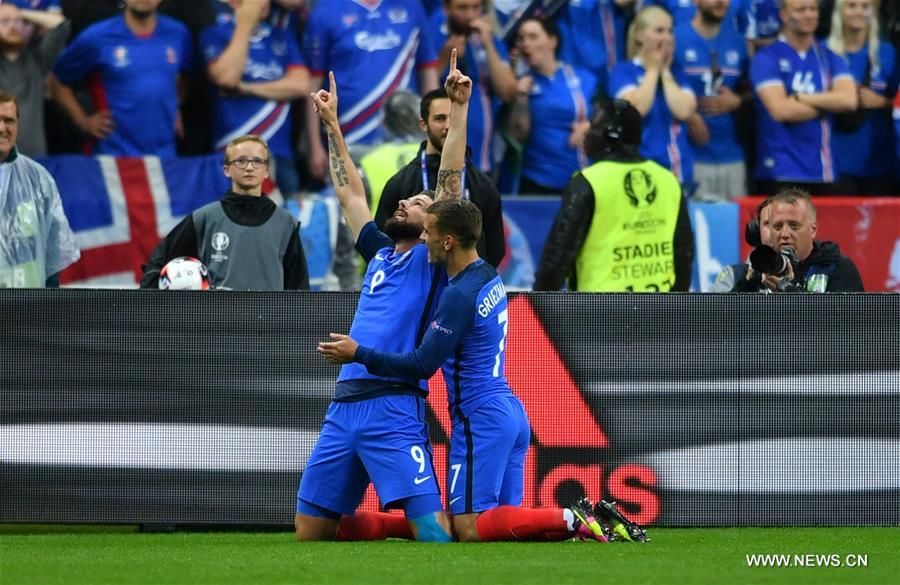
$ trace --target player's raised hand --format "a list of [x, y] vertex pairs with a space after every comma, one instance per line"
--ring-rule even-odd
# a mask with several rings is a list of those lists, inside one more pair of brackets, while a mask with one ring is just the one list
[[327, 361], [338, 364], [350, 363], [354, 358], [358, 347], [358, 343], [348, 336], [334, 333], [330, 333], [329, 337], [336, 341], [328, 342], [319, 342], [317, 350]]
[[322, 121], [325, 125], [335, 127], [338, 123], [338, 97], [336, 84], [333, 71], [329, 71], [329, 90], [320, 89], [319, 91], [310, 94], [313, 101], [313, 105], [315, 110], [319, 115]]
[[472, 80], [461, 72], [457, 67], [457, 52], [455, 48], [450, 55], [449, 73], [445, 82], [444, 86], [450, 100], [455, 103], [460, 104], [466, 104], [470, 100], [472, 89]]

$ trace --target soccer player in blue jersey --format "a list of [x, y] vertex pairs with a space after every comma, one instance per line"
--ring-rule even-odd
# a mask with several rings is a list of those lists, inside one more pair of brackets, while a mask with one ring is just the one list
[[[93, 153], [120, 156], [156, 155], [165, 158], [176, 157], [176, 135], [182, 133], [178, 89], [181, 74], [191, 71], [193, 59], [192, 41], [188, 29], [178, 21], [156, 13], [161, 0], [125, 0], [124, 14], [94, 24], [80, 33], [62, 54], [53, 69], [55, 97], [75, 125], [90, 138], [97, 140]], [[94, 111], [90, 115], [81, 107], [69, 85], [83, 78], [88, 80]]]
[[331, 362], [363, 364], [371, 374], [430, 378], [441, 365], [448, 390], [449, 406], [453, 423], [449, 460], [449, 504], [457, 537], [462, 541], [527, 540], [561, 540], [572, 536], [607, 541], [610, 529], [627, 534], [629, 540], [640, 537], [631, 524], [626, 527], [620, 514], [606, 529], [596, 521], [595, 505], [584, 499], [565, 509], [529, 509], [520, 507], [523, 495], [525, 455], [531, 440], [530, 425], [522, 403], [513, 394], [504, 376], [505, 350], [508, 321], [506, 290], [497, 272], [478, 256], [475, 245], [481, 231], [481, 213], [469, 200], [443, 200], [428, 207], [423, 232], [430, 260], [446, 268], [450, 280], [419, 348], [408, 352], [392, 352], [357, 343], [352, 336], [332, 334], [334, 341], [319, 343], [318, 351]]
[[[418, 376], [371, 374], [360, 364], [342, 366], [334, 396], [317, 443], [304, 471], [299, 490], [295, 524], [297, 540], [355, 539], [402, 536], [431, 541], [450, 541], [450, 526], [440, 498], [425, 419], [426, 379]], [[432, 317], [434, 304], [447, 279], [444, 272], [428, 264], [428, 249], [419, 242], [427, 207], [433, 198], [424, 192], [403, 200], [382, 233], [375, 226], [365, 196], [363, 185], [349, 156], [339, 124], [334, 73], [330, 73], [330, 91], [321, 90], [311, 96], [328, 133], [332, 179], [348, 225], [357, 242], [357, 248], [369, 262], [351, 332], [361, 340], [400, 352], [413, 351]], [[451, 71], [445, 86], [452, 102], [451, 121], [438, 175], [435, 198], [459, 198], [465, 154], [466, 111], [472, 81], [458, 72], [455, 51], [451, 58]], [[385, 508], [403, 508], [409, 523], [408, 531], [390, 514], [361, 512], [353, 515], [371, 480]]]
[[746, 42], [726, 16], [732, 0], [696, 0], [697, 11], [692, 20], [676, 26], [674, 64], [687, 77], [698, 100], [698, 110], [686, 120], [690, 139], [695, 149], [694, 177], [698, 185], [695, 196], [704, 200], [721, 201], [747, 194], [745, 155], [738, 135], [734, 113], [741, 105], [742, 99], [737, 92], [738, 83], [746, 76], [749, 65]]
[[781, 0], [782, 34], [776, 42], [760, 50], [751, 61], [750, 76], [756, 95], [756, 160], [754, 172], [757, 194], [772, 194], [790, 186], [795, 186], [814, 194], [831, 193], [836, 176], [832, 152], [832, 113], [853, 110], [858, 106], [856, 84], [846, 62], [814, 38], [819, 12], [817, 0]]

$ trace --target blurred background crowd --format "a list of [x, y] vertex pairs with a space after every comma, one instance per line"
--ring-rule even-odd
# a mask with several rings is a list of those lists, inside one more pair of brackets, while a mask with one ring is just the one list
[[30, 156], [71, 153], [177, 157], [220, 152], [232, 138], [251, 133], [266, 137], [272, 150], [275, 181], [285, 198], [322, 189], [328, 176], [325, 144], [306, 97], [333, 70], [341, 89], [341, 124], [357, 161], [384, 145], [410, 145], [366, 177], [376, 199], [385, 180], [407, 164], [429, 132], [441, 132], [440, 124], [419, 109], [419, 97], [438, 87], [446, 72], [450, 49], [458, 49], [461, 69], [475, 81], [468, 136], [472, 162], [493, 179], [501, 194], [559, 194], [576, 171], [591, 163], [581, 145], [596, 104], [606, 96], [627, 99], [645, 116], [641, 153], [675, 172], [686, 193], [700, 201], [772, 193], [783, 183], [799, 184], [815, 194], [897, 194], [899, 113], [891, 120], [900, 72], [895, 56], [900, 36], [898, 2], [867, 0], [7, 0], [0, 3], [0, 86], [17, 96], [20, 109], [19, 151]]

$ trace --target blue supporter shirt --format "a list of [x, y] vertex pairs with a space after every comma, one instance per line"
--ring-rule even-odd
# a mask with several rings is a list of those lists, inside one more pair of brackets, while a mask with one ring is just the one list
[[[214, 117], [212, 130], [215, 148], [222, 151], [232, 139], [248, 134], [256, 134], [266, 139], [273, 154], [280, 157], [292, 157], [291, 130], [291, 102], [282, 102], [249, 96], [230, 96], [216, 90], [213, 100]], [[297, 42], [292, 33], [262, 22], [250, 39], [247, 61], [241, 79], [245, 82], [264, 82], [278, 80], [285, 76], [291, 68], [305, 68]], [[208, 65], [218, 59], [230, 43], [235, 27], [234, 16], [225, 13], [215, 25], [207, 28], [201, 33], [200, 43]]]
[[601, 86], [605, 88], [609, 70], [619, 62], [626, 58], [626, 27], [628, 18], [625, 11], [612, 0], [572, 0], [558, 13], [556, 20], [561, 36], [560, 56], [563, 61], [592, 72], [600, 81]]
[[597, 79], [589, 72], [562, 63], [551, 77], [545, 76], [532, 69], [531, 74], [534, 80], [529, 97], [529, 108], [531, 115], [531, 130], [524, 149], [522, 175], [539, 185], [562, 190], [575, 172], [586, 166], [589, 162], [581, 149], [574, 149], [569, 146], [569, 139], [576, 121], [590, 119], [593, 113], [593, 98], [597, 89]]
[[487, 400], [498, 395], [512, 395], [504, 374], [506, 337], [508, 330], [507, 295], [500, 277], [490, 265], [480, 259], [465, 268], [451, 279], [439, 302], [437, 311], [419, 347], [413, 351], [405, 353], [395, 353], [361, 343], [355, 358], [373, 372], [396, 376], [403, 375], [428, 378], [441, 366], [447, 388], [450, 411], [468, 416]]
[[341, 110], [339, 119], [347, 144], [370, 144], [384, 138], [382, 105], [395, 90], [407, 88], [419, 92], [413, 69], [435, 66], [437, 57], [426, 18], [420, 2], [411, 0], [383, 0], [370, 6], [351, 0], [330, 0], [317, 3], [310, 15], [304, 32], [304, 48], [306, 60], [314, 76], [325, 75], [332, 69], [340, 87]]
[[754, 178], [761, 180], [816, 182], [832, 182], [836, 179], [831, 148], [832, 114], [824, 114], [814, 119], [797, 123], [780, 123], [772, 118], [758, 97], [759, 90], [771, 86], [781, 86], [787, 95], [798, 93], [818, 93], [831, 89], [835, 80], [842, 78], [853, 79], [845, 61], [817, 41], [812, 48], [800, 55], [781, 38], [772, 44], [759, 50], [751, 61], [750, 76], [756, 95], [756, 146], [757, 154]]
[[[656, 5], [662, 7], [672, 15], [673, 21], [675, 27], [691, 21], [696, 13], [696, 6], [694, 0], [648, 0], [644, 5]], [[747, 27], [748, 1], [752, 2], [754, 0], [730, 0], [728, 10], [724, 19], [731, 23], [735, 30], [743, 33]]]
[[[465, 54], [458, 64], [459, 69], [471, 78], [473, 83], [472, 94], [469, 102], [467, 132], [467, 143], [471, 151], [471, 160], [483, 171], [488, 172], [493, 168], [492, 149], [496, 117], [502, 102], [493, 95], [487, 52], [477, 34], [472, 34], [467, 41]], [[449, 35], [446, 15], [443, 10], [436, 10], [432, 16], [433, 37], [439, 48], [443, 46]], [[498, 53], [504, 61], [508, 60], [507, 50], [503, 42], [496, 35], [493, 40]], [[445, 79], [450, 70], [445, 70], [439, 78]]]
[[[684, 72], [696, 96], [717, 96], [717, 87], [724, 86], [736, 92], [737, 84], [747, 73], [749, 63], [746, 40], [727, 22], [723, 22], [718, 36], [708, 40], [697, 32], [689, 21], [676, 28], [674, 63]], [[693, 147], [697, 161], [709, 164], [731, 163], [744, 160], [744, 153], [738, 137], [733, 112], [711, 116], [701, 114], [709, 129], [710, 141], [702, 147]]]
[[[860, 128], [851, 133], [845, 133], [835, 128], [833, 139], [834, 154], [839, 176], [845, 174], [857, 177], [879, 177], [893, 175], [895, 160], [892, 146], [895, 140], [894, 134], [891, 129], [889, 109], [879, 110], [868, 110], [867, 118]], [[871, 67], [869, 87], [873, 92], [883, 96], [891, 96], [896, 92], [898, 80], [893, 76], [895, 65], [895, 50], [889, 43], [881, 42], [878, 48], [878, 65]], [[857, 51], [844, 55], [853, 76], [858, 84], [862, 83], [869, 65], [868, 45]]]
[[746, 24], [745, 37], [750, 40], [767, 39], [776, 37], [780, 32], [782, 24], [780, 16], [780, 11], [777, 0], [748, 0], [748, 5], [746, 9]]
[[115, 128], [107, 138], [96, 143], [94, 153], [121, 156], [157, 155], [164, 158], [176, 157], [175, 124], [178, 108], [177, 80], [180, 72], [190, 71], [193, 62], [192, 41], [187, 28], [179, 22], [164, 15], [157, 15], [157, 27], [151, 35], [137, 36], [127, 26], [123, 16], [119, 15], [99, 22], [83, 30], [64, 51], [53, 68], [54, 74], [66, 85], [89, 75], [89, 89], [96, 110], [109, 110], [114, 118]]
[[[388, 352], [410, 352], [416, 348], [434, 314], [435, 308], [447, 281], [445, 269], [429, 264], [426, 245], [420, 244], [401, 254], [396, 253], [393, 241], [370, 222], [360, 232], [356, 246], [368, 263], [357, 308], [349, 335], [360, 344], [378, 347]], [[360, 363], [348, 363], [341, 367], [334, 397], [336, 401], [352, 401], [384, 394], [411, 392], [428, 393], [427, 376], [400, 374], [379, 375], [371, 373]]]
[[[670, 170], [675, 174], [681, 184], [686, 185], [693, 182], [693, 150], [689, 143], [685, 124], [673, 117], [666, 103], [661, 80], [657, 84], [657, 92], [651, 108], [643, 118], [643, 129], [640, 153]], [[622, 98], [623, 94], [637, 88], [644, 78], [645, 70], [639, 58], [628, 62], [621, 63], [613, 69], [610, 79], [610, 94], [616, 98]], [[672, 73], [679, 86], [686, 91], [694, 93], [683, 72], [678, 67], [672, 66]]]

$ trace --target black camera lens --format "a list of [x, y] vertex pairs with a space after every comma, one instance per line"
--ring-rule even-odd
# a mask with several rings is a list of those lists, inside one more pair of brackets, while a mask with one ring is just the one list
[[764, 245], [759, 245], [750, 253], [750, 264], [755, 273], [762, 273], [777, 276], [781, 276], [786, 273], [790, 265], [791, 259], [787, 253], [780, 253], [770, 246]]

